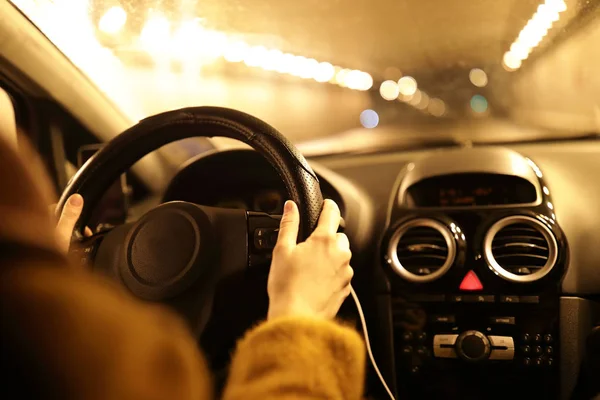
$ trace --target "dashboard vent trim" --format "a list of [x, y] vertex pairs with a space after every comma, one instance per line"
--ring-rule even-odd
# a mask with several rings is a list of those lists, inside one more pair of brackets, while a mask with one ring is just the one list
[[[388, 263], [398, 275], [408, 281], [416, 283], [424, 283], [433, 281], [443, 276], [451, 267], [455, 260], [457, 251], [456, 244], [452, 234], [446, 226], [439, 221], [429, 218], [416, 218], [403, 223], [395, 230], [390, 239], [388, 247], [387, 258]], [[414, 266], [408, 266], [409, 260], [428, 260], [436, 265], [429, 266], [425, 265], [421, 267], [422, 273], [415, 273]], [[435, 270], [429, 273], [429, 268]], [[399, 256], [403, 251], [404, 255]]]
[[546, 276], [555, 267], [558, 257], [558, 245], [555, 237], [550, 228], [540, 221], [534, 218], [526, 216], [512, 216], [501, 219], [492, 225], [485, 236], [483, 246], [485, 259], [489, 267], [495, 274], [508, 281], [518, 283], [525, 283], [534, 282]]

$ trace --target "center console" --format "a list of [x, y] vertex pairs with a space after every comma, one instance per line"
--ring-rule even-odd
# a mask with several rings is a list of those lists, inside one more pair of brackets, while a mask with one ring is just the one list
[[559, 331], [559, 285], [567, 264], [568, 246], [557, 221], [550, 190], [544, 181], [543, 173], [534, 162], [510, 150], [495, 148], [443, 152], [408, 165], [398, 178], [390, 203], [386, 231], [381, 243], [380, 258], [388, 288], [379, 295], [388, 299], [391, 316], [394, 378], [398, 399], [457, 399], [558, 398], [560, 350]]

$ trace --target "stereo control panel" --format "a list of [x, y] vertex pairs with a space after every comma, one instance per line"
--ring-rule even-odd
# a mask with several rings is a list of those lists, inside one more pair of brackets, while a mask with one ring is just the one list
[[[478, 399], [504, 399], [521, 395], [525, 398], [556, 398], [558, 391], [558, 361], [560, 353], [558, 335], [557, 304], [550, 298], [534, 296], [538, 302], [518, 303], [515, 295], [512, 303], [501, 303], [505, 296], [486, 295], [489, 302], [452, 302], [458, 295], [452, 295], [442, 301], [423, 302], [417, 303], [404, 298], [395, 298], [393, 302], [394, 342], [396, 357], [397, 381], [401, 398], [431, 398], [460, 399], [469, 398], [467, 394]], [[456, 389], [455, 395], [446, 393], [449, 384]]]

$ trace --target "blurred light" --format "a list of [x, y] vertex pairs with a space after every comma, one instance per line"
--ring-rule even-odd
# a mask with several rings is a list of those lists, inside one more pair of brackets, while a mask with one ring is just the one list
[[398, 101], [404, 102], [406, 103], [410, 101], [413, 97], [415, 95], [407, 96], [406, 96], [401, 93], [400, 93], [398, 97]]
[[398, 81], [398, 85], [399, 91], [402, 95], [406, 96], [410, 96], [414, 95], [417, 90], [417, 83], [415, 79], [409, 76], [404, 76]]
[[338, 71], [335, 77], [335, 83], [343, 87], [345, 86], [345, 83], [346, 77], [350, 72], [350, 70], [348, 69], [340, 69], [342, 70]]
[[373, 80], [372, 76], [368, 73], [364, 72], [362, 72], [362, 85], [360, 89], [358, 90], [366, 91], [372, 88], [373, 84]]
[[[362, 91], [371, 89], [373, 85], [373, 77], [368, 73], [363, 71], [346, 69], [327, 62], [320, 62], [315, 59], [283, 52], [277, 49], [271, 49], [261, 45], [252, 46], [241, 40], [236, 40], [221, 32], [205, 29], [197, 24], [197, 20], [183, 22], [171, 38], [171, 27], [169, 22], [163, 15], [155, 15], [147, 21], [140, 36], [140, 41], [148, 52], [160, 55], [173, 54], [186, 63], [184, 67], [192, 72], [193, 68], [200, 68], [204, 64], [221, 56], [228, 62], [243, 62], [249, 67], [257, 67], [269, 71], [292, 75], [304, 79], [312, 79], [320, 83], [331, 83], [339, 86]], [[164, 57], [160, 60], [167, 66], [169, 59]], [[198, 44], [194, 49], [190, 49], [190, 43]]]
[[488, 82], [488, 78], [486, 73], [482, 70], [478, 68], [473, 68], [469, 73], [469, 78], [472, 84], [478, 87], [484, 87], [486, 86]]
[[250, 47], [244, 42], [240, 41], [236, 41], [229, 44], [226, 48], [224, 52], [224, 57], [226, 61], [231, 62], [242, 62], [246, 56], [246, 54], [250, 51]]
[[189, 43], [197, 41], [199, 38], [201, 29], [196, 22], [191, 20], [183, 22], [173, 36], [170, 46], [170, 50], [174, 56], [182, 60], [187, 60], [199, 58], [198, 52], [190, 51]]
[[345, 75], [344, 80], [344, 86], [352, 89], [359, 90], [367, 90], [371, 88], [373, 84], [372, 77], [367, 73], [357, 70], [352, 70]]
[[293, 54], [285, 53], [281, 56], [276, 71], [280, 73], [290, 74], [293, 69], [295, 61], [295, 57]]
[[200, 45], [198, 49], [201, 57], [205, 59], [213, 60], [222, 56], [226, 48], [227, 50], [228, 38], [224, 33], [210, 30], [205, 30], [199, 25], [195, 34]]
[[421, 96], [420, 100], [415, 106], [416, 108], [422, 110], [428, 109], [427, 108], [429, 104], [429, 97], [425, 92], [421, 91], [420, 90]]
[[260, 66], [264, 58], [268, 56], [268, 51], [266, 47], [262, 46], [254, 46], [244, 55], [244, 62], [247, 66], [252, 67], [256, 67]]
[[517, 38], [511, 45], [509, 51], [504, 54], [503, 59], [503, 66], [509, 71], [517, 70], [522, 65], [522, 61], [528, 58], [534, 48], [538, 46], [551, 28], [554, 22], [558, 21], [560, 17], [559, 13], [566, 10], [567, 6], [564, 0], [546, 0], [544, 3], [539, 5], [536, 11], [523, 29], [522, 29]]
[[326, 62], [322, 62], [316, 67], [314, 75], [314, 79], [318, 82], [328, 82], [334, 77], [335, 73], [335, 69], [332, 64]]
[[384, 79], [387, 80], [392, 80], [397, 82], [402, 76], [402, 72], [398, 68], [394, 67], [387, 67], [384, 71]]
[[108, 34], [115, 34], [121, 30], [124, 26], [127, 20], [127, 14], [123, 8], [119, 6], [113, 6], [100, 18], [98, 26], [101, 31]]
[[399, 90], [398, 85], [395, 81], [389, 80], [383, 81], [380, 87], [380, 95], [386, 100], [390, 101], [394, 100], [398, 97], [399, 93]]
[[543, 189], [544, 194], [549, 195], [550, 193], [549, 189], [547, 188], [549, 187], [544, 186]]
[[436, 98], [432, 98], [429, 103], [428, 108], [428, 112], [432, 115], [438, 117], [440, 117], [444, 115], [446, 110], [445, 109], [445, 103], [440, 99]]
[[414, 92], [414, 93], [407, 101], [409, 105], [416, 106], [421, 101], [422, 93], [421, 89]]
[[371, 129], [377, 127], [379, 122], [379, 115], [374, 110], [370, 109], [365, 109], [367, 110], [362, 111], [360, 115], [360, 121], [363, 127]]
[[261, 67], [268, 71], [277, 71], [280, 67], [284, 54], [280, 50], [272, 49], [267, 52], [261, 62]]
[[150, 18], [143, 27], [140, 36], [140, 40], [144, 48], [151, 53], [160, 54], [166, 52], [170, 44], [170, 22], [163, 16], [157, 15]]
[[517, 57], [512, 53], [510, 52], [506, 52], [503, 58], [503, 64], [507, 70], [512, 71], [517, 70], [515, 69], [521, 68], [520, 67], [522, 63], [521, 59]]
[[480, 95], [475, 95], [471, 98], [470, 105], [471, 107], [474, 112], [478, 113], [482, 113], [486, 112], [488, 108], [488, 104], [487, 100], [484, 96]]
[[319, 62], [314, 59], [303, 58], [302, 63], [300, 77], [304, 79], [308, 79], [313, 78], [318, 68]]

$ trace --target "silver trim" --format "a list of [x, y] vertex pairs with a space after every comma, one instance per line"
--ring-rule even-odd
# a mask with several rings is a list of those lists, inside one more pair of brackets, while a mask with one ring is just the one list
[[433, 352], [435, 357], [440, 358], [458, 358], [456, 351], [454, 348], [450, 348], [434, 347]]
[[[456, 255], [456, 244], [452, 235], [445, 225], [435, 220], [427, 218], [417, 218], [404, 223], [398, 227], [390, 239], [387, 255], [389, 264], [397, 274], [408, 281], [421, 283], [430, 282], [439, 278], [445, 274], [450, 269], [454, 262]], [[399, 261], [397, 253], [398, 244], [402, 236], [410, 229], [416, 227], [428, 227], [437, 230], [443, 236], [448, 248], [448, 254], [445, 263], [436, 271], [428, 275], [423, 276], [414, 274], [408, 271]]]
[[514, 359], [514, 355], [515, 351], [514, 348], [509, 348], [507, 349], [492, 349], [490, 354], [489, 356], [489, 360], [502, 360], [509, 361]]
[[[484, 257], [490, 269], [497, 275], [506, 280], [511, 282], [522, 283], [534, 282], [544, 277], [552, 270], [556, 263], [558, 256], [558, 245], [555, 237], [551, 230], [544, 224], [540, 221], [534, 218], [526, 216], [511, 216], [501, 219], [492, 225], [486, 234], [483, 245], [484, 253]], [[541, 232], [548, 244], [548, 259], [545, 265], [540, 269], [534, 273], [529, 275], [520, 275], [514, 274], [506, 270], [498, 263], [494, 257], [492, 249], [492, 243], [497, 233], [502, 229], [508, 226], [517, 223], [522, 223], [527, 224]]]
[[[455, 345], [458, 353], [460, 357], [466, 361], [474, 362], [486, 359], [490, 355], [491, 347], [489, 339], [482, 333], [478, 331], [474, 330], [470, 330], [462, 333], [458, 337]], [[464, 352], [462, 348], [462, 343], [468, 336], [474, 336], [478, 337], [482, 340], [484, 347], [484, 352], [481, 356], [474, 358], [467, 356]]]
[[514, 340], [512, 337], [508, 336], [498, 336], [490, 335], [492, 336], [488, 336], [488, 338], [490, 342], [492, 347], [504, 347], [508, 349], [514, 349]]
[[454, 346], [459, 335], [457, 334], [437, 334], [436, 336], [435, 334], [433, 341], [433, 346], [435, 347], [448, 346]]

